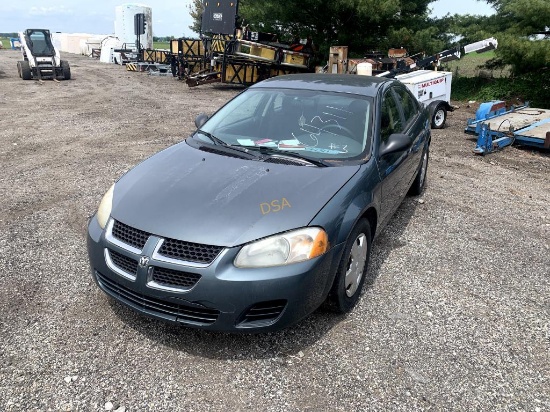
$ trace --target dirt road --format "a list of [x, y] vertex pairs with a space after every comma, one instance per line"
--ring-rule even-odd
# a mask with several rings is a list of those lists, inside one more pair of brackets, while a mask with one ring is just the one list
[[474, 141], [462, 132], [476, 108], [463, 107], [449, 116], [447, 129], [434, 131], [427, 190], [421, 199], [407, 199], [374, 246], [370, 284], [353, 312], [342, 318], [322, 308], [295, 327], [273, 334], [245, 336], [223, 335], [177, 327], [143, 318], [111, 301], [92, 283], [87, 260], [85, 235], [88, 216], [93, 215], [104, 192], [125, 171], [152, 154], [184, 138], [194, 129], [193, 118], [200, 112], [212, 113], [238, 91], [209, 85], [190, 89], [172, 78], [152, 77], [70, 54], [72, 81], [23, 81], [16, 76], [17, 51], [0, 50], [0, 411], [100, 411], [112, 406], [120, 411], [263, 410], [267, 411], [330, 410], [550, 410], [550, 156], [546, 153], [512, 147], [486, 157], [473, 156]]

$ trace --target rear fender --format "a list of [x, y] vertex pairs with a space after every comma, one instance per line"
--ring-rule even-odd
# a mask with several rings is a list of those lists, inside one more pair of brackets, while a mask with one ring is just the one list
[[454, 111], [454, 107], [449, 104], [448, 102], [441, 100], [435, 100], [428, 105], [428, 109], [430, 114], [430, 118], [432, 118], [437, 108], [441, 105], [448, 111]]

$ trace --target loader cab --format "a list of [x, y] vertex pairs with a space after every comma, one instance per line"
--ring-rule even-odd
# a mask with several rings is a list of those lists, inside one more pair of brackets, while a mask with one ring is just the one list
[[25, 37], [25, 41], [33, 56], [40, 57], [54, 57], [56, 54], [55, 49], [52, 43], [50, 34], [49, 30], [39, 29], [27, 29], [24, 33]]

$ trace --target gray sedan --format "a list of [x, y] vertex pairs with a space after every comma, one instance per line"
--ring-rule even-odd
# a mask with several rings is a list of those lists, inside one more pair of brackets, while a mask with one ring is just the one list
[[367, 271], [372, 242], [407, 194], [419, 195], [423, 190], [428, 163], [430, 136], [430, 114], [399, 81], [365, 76], [307, 74], [276, 77], [254, 85], [231, 100], [212, 116], [199, 115], [196, 120], [197, 130], [187, 139], [151, 157], [120, 178], [105, 195], [96, 214], [89, 220], [88, 247], [92, 277], [107, 295], [142, 314], [192, 327], [233, 332], [256, 332], [276, 330], [297, 322], [315, 310], [326, 300], [338, 312], [350, 311], [359, 299]]

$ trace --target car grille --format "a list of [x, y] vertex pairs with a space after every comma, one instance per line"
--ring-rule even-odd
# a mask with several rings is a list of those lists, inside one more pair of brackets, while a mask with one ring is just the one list
[[124, 271], [135, 276], [137, 272], [138, 265], [137, 261], [119, 253], [109, 249], [109, 253], [111, 260], [115, 266]]
[[275, 300], [273, 301], [269, 301], [257, 303], [245, 312], [239, 325], [242, 326], [253, 326], [253, 324], [262, 323], [269, 323], [277, 319], [281, 314], [286, 306], [287, 302], [286, 300]]
[[183, 288], [191, 288], [198, 282], [202, 275], [191, 273], [183, 272], [165, 268], [154, 267], [152, 278], [153, 281], [161, 285], [171, 286], [175, 286]]
[[99, 282], [103, 289], [113, 296], [117, 297], [122, 301], [147, 311], [154, 313], [161, 317], [172, 316], [179, 322], [197, 325], [209, 325], [215, 323], [221, 313], [217, 310], [203, 307], [172, 303], [149, 297], [133, 291], [107, 278], [97, 271], [95, 273]]
[[224, 247], [199, 244], [183, 241], [171, 239], [166, 239], [158, 251], [160, 255], [174, 259], [200, 263], [211, 263], [221, 251]]
[[140, 230], [124, 224], [118, 221], [115, 221], [112, 230], [112, 236], [124, 243], [128, 244], [136, 248], [141, 250], [145, 245], [150, 235], [151, 234]]

